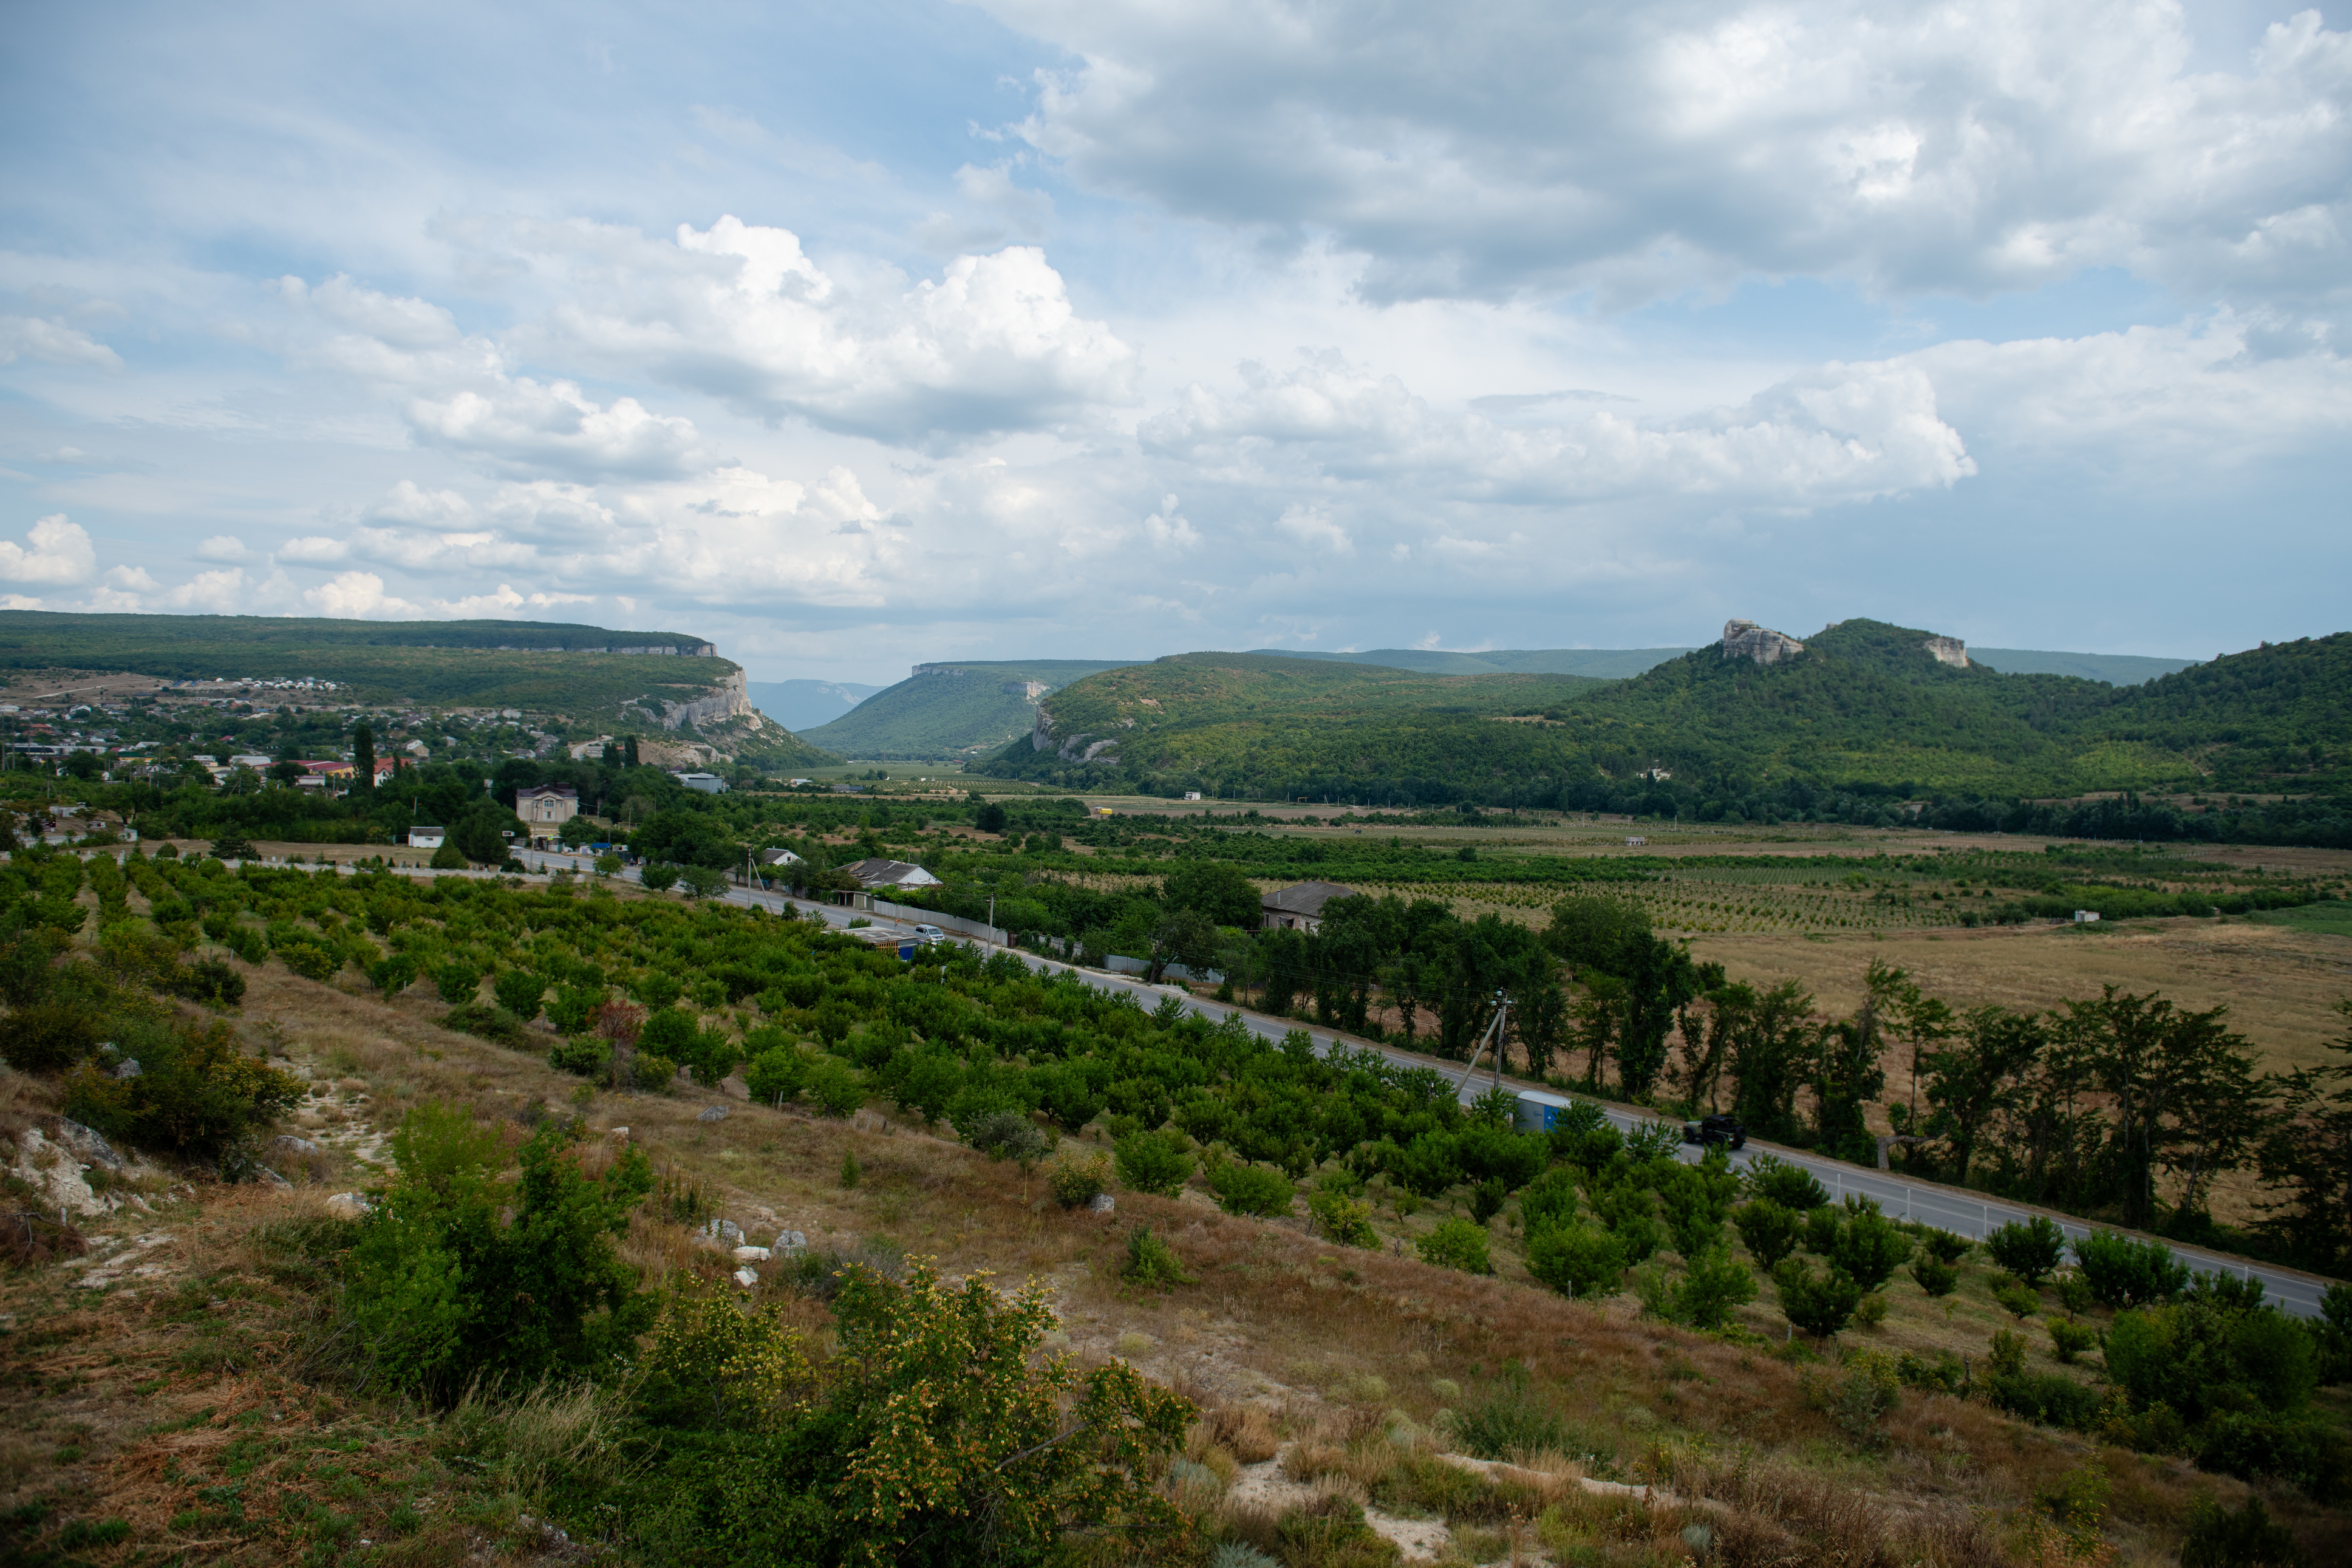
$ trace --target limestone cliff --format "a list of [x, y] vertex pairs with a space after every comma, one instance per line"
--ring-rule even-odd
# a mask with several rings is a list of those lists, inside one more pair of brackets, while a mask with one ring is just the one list
[[1803, 653], [1806, 645], [1784, 635], [1746, 619], [1727, 620], [1721, 640], [1722, 657], [1726, 658], [1746, 658], [1760, 665], [1770, 665]]
[[1926, 651], [1939, 663], [1957, 668], [1968, 668], [1970, 663], [1964, 640], [1942, 636], [1930, 636], [1921, 644]]
[[638, 699], [632, 704], [659, 723], [664, 730], [676, 731], [691, 722], [697, 729], [739, 718], [746, 720], [752, 730], [760, 729], [763, 721], [749, 702], [745, 672], [740, 668], [722, 679], [707, 696], [682, 702], [666, 699]]

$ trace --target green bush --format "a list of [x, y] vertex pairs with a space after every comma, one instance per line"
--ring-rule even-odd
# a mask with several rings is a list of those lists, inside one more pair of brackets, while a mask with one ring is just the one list
[[67, 1079], [65, 1105], [67, 1115], [108, 1135], [148, 1148], [241, 1166], [236, 1152], [302, 1094], [302, 1081], [239, 1051], [233, 1026], [217, 1017], [205, 1024], [121, 1035], [119, 1042], [141, 1063], [142, 1074], [131, 1079], [114, 1079], [86, 1060]]
[[1912, 1243], [1896, 1224], [1885, 1218], [1873, 1200], [1848, 1197], [1846, 1212], [1825, 1255], [1832, 1267], [1854, 1279], [1867, 1293], [1883, 1287], [1912, 1253]]
[[604, 987], [566, 984], [559, 987], [545, 1007], [546, 1016], [560, 1032], [569, 1035], [583, 1033], [590, 1027], [597, 1012], [606, 1001]]
[[653, 891], [666, 891], [678, 883], [681, 868], [675, 865], [665, 863], [646, 863], [640, 868], [640, 880], [643, 886]]
[[593, 1079], [604, 1075], [610, 1068], [613, 1050], [607, 1042], [593, 1037], [575, 1037], [557, 1042], [549, 1051], [548, 1061], [552, 1069]]
[[2093, 1231], [2074, 1245], [2081, 1275], [2096, 1300], [2110, 1307], [2131, 1308], [2160, 1301], [2179, 1292], [2189, 1283], [2190, 1270], [2158, 1242], [2136, 1240], [2113, 1231]]
[[1423, 1263], [1481, 1275], [1493, 1273], [1489, 1252], [1489, 1234], [1484, 1226], [1456, 1216], [1444, 1221], [1415, 1243], [1416, 1252]]
[[2100, 1420], [2103, 1405], [2099, 1391], [2058, 1373], [1997, 1370], [1986, 1381], [1986, 1392], [1993, 1405], [2018, 1416], [2049, 1425], [2080, 1430], [2093, 1429]]
[[1099, 1153], [1062, 1153], [1052, 1162], [1047, 1170], [1047, 1189], [1056, 1203], [1066, 1209], [1089, 1204], [1105, 1190], [1110, 1174], [1108, 1158]]
[[457, 960], [439, 964], [434, 969], [432, 976], [438, 995], [443, 1002], [453, 1005], [475, 1001], [482, 972], [476, 966]]
[[542, 975], [525, 969], [511, 968], [499, 971], [493, 983], [493, 994], [497, 1003], [526, 1024], [533, 1020], [540, 1015], [541, 1001], [546, 993], [547, 983]]
[[763, 1104], [779, 1105], [797, 1098], [807, 1078], [811, 1057], [795, 1046], [784, 1045], [765, 1049], [752, 1058], [746, 1074], [747, 1095], [751, 1100]]
[[1239, 1161], [1221, 1161], [1208, 1170], [1205, 1180], [1220, 1208], [1229, 1215], [1266, 1216], [1289, 1214], [1295, 1192], [1291, 1180], [1277, 1169]]
[[982, 1115], [962, 1131], [971, 1146], [987, 1154], [992, 1161], [1012, 1158], [1025, 1169], [1052, 1152], [1053, 1142], [1025, 1113], [1008, 1108]]
[[2062, 1227], [2045, 1216], [2035, 1215], [2023, 1222], [2011, 1222], [1992, 1229], [1982, 1241], [1987, 1254], [1998, 1267], [2027, 1283], [2037, 1287], [2051, 1277], [2063, 1259], [2066, 1243]]
[[804, 1090], [824, 1113], [837, 1118], [847, 1118], [864, 1106], [868, 1097], [866, 1085], [856, 1070], [836, 1058], [825, 1057], [815, 1059], [808, 1073]]
[[743, 1053], [735, 1041], [724, 1029], [715, 1026], [707, 1026], [696, 1032], [682, 1060], [697, 1082], [707, 1088], [714, 1088], [723, 1082], [743, 1058]]
[[1530, 1237], [1542, 1230], [1562, 1226], [1574, 1222], [1578, 1213], [1578, 1194], [1572, 1172], [1559, 1168], [1541, 1176], [1519, 1194], [1519, 1218], [1524, 1232]]
[[698, 1018], [688, 1009], [670, 1006], [659, 1006], [650, 1013], [640, 1028], [636, 1043], [640, 1049], [653, 1050], [677, 1060], [684, 1060], [691, 1050], [698, 1027]]
[[1991, 1339], [1988, 1354], [1989, 1363], [1996, 1374], [2011, 1375], [2022, 1372], [2025, 1365], [2027, 1344], [2022, 1337], [2005, 1329], [1996, 1331]]
[[1194, 1161], [1178, 1137], [1165, 1132], [1143, 1131], [1118, 1139], [1115, 1145], [1115, 1167], [1120, 1182], [1128, 1190], [1174, 1197], [1192, 1173]]
[[172, 994], [221, 1007], [240, 1006], [247, 990], [247, 981], [225, 962], [215, 959], [198, 959], [185, 965], [169, 968], [157, 976], [157, 988]]
[[1307, 1210], [1318, 1233], [1336, 1245], [1377, 1250], [1381, 1241], [1370, 1221], [1370, 1206], [1366, 1203], [1335, 1191], [1318, 1191], [1308, 1194]]
[[1737, 1309], [1756, 1299], [1757, 1286], [1753, 1272], [1720, 1247], [1692, 1258], [1667, 1299], [1665, 1316], [1675, 1322], [1703, 1331], [1720, 1331], [1729, 1322]]
[[1914, 1279], [1927, 1296], [1939, 1299], [1949, 1295], [1956, 1289], [1959, 1272], [1954, 1266], [1932, 1255], [1913, 1259], [1909, 1267]]
[[340, 952], [320, 942], [299, 940], [278, 944], [275, 953], [289, 971], [304, 978], [321, 983], [331, 980], [343, 966], [343, 957]]
[[2043, 1303], [2038, 1291], [2020, 1281], [2011, 1280], [1999, 1286], [1994, 1292], [1995, 1302], [2014, 1318], [2021, 1321], [2040, 1310]]
[[446, 841], [435, 849], [426, 863], [432, 869], [462, 871], [467, 868], [469, 862], [464, 853], [453, 843]]
[[2088, 1325], [2068, 1319], [2053, 1319], [2045, 1325], [2052, 1340], [2053, 1358], [2063, 1364], [2073, 1364], [2083, 1352], [2095, 1347], [2099, 1342], [2099, 1333]]
[[440, 1021], [444, 1027], [504, 1045], [520, 1047], [528, 1041], [524, 1025], [511, 1014], [491, 1004], [469, 1002], [451, 1009]]
[[1759, 1266], [1769, 1271], [1795, 1249], [1802, 1226], [1801, 1215], [1769, 1198], [1759, 1197], [1740, 1206], [1732, 1214], [1733, 1224]]
[[1741, 1175], [1741, 1184], [1751, 1197], [1769, 1201], [1795, 1214], [1803, 1215], [1829, 1205], [1830, 1194], [1808, 1171], [1765, 1153], [1758, 1153], [1749, 1163]]
[[1456, 1435], [1462, 1450], [1475, 1458], [1507, 1461], [1522, 1458], [1532, 1453], [1560, 1450], [1568, 1447], [1568, 1435], [1558, 1414], [1537, 1395], [1525, 1369], [1517, 1363], [1507, 1363], [1503, 1376], [1480, 1399], [1456, 1414]]
[[1122, 1279], [1149, 1288], [1166, 1289], [1195, 1282], [1184, 1270], [1176, 1252], [1146, 1224], [1129, 1235], [1127, 1261], [1120, 1271]]
[[1957, 1265], [1973, 1250], [1973, 1244], [1967, 1238], [1951, 1232], [1931, 1226], [1920, 1226], [1915, 1229], [1922, 1250], [1937, 1262], [1947, 1265]]
[[1789, 1258], [1773, 1268], [1771, 1275], [1782, 1313], [1793, 1328], [1824, 1339], [1841, 1331], [1852, 1319], [1866, 1291], [1859, 1282], [1833, 1268], [1817, 1277], [1795, 1258]]
[[619, 1366], [654, 1321], [654, 1298], [636, 1289], [634, 1271], [617, 1254], [614, 1242], [655, 1182], [643, 1152], [630, 1147], [598, 1178], [586, 1176], [570, 1152], [580, 1133], [571, 1122], [545, 1122], [520, 1152], [520, 1179], [511, 1184], [495, 1179], [506, 1162], [496, 1134], [486, 1136], [464, 1110], [431, 1104], [411, 1111], [392, 1142], [397, 1176], [378, 1207], [362, 1223], [345, 1265], [342, 1306], [374, 1376], [388, 1385], [446, 1403], [478, 1380], [524, 1387], [542, 1378], [594, 1374]]
[[1591, 1225], [1567, 1225], [1538, 1233], [1529, 1239], [1527, 1259], [1530, 1275], [1564, 1295], [1582, 1300], [1612, 1294], [1621, 1287], [1628, 1264], [1625, 1250], [1616, 1236]]
[[667, 1092], [673, 1088], [679, 1065], [668, 1058], [641, 1050], [636, 1053], [631, 1064], [631, 1078], [638, 1089], [655, 1092]]
[[52, 1004], [18, 1008], [0, 1027], [0, 1049], [12, 1068], [23, 1072], [44, 1073], [62, 1070], [80, 1063], [94, 1052], [100, 1039], [99, 1020], [85, 1010], [69, 1005]]
[[2250, 1494], [2236, 1513], [2223, 1509], [2210, 1496], [2199, 1498], [2192, 1508], [2179, 1558], [2179, 1568], [2300, 1568], [2307, 1561], [2290, 1530], [2271, 1522], [2261, 1497]]

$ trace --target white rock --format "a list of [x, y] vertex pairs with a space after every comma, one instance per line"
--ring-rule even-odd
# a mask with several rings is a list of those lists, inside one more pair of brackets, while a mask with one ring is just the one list
[[1115, 1210], [1115, 1200], [1110, 1194], [1098, 1194], [1089, 1201], [1088, 1208], [1096, 1213], [1109, 1213]]
[[373, 1201], [364, 1194], [357, 1192], [347, 1192], [333, 1195], [326, 1201], [325, 1207], [330, 1215], [340, 1219], [356, 1220], [363, 1217], [376, 1207]]
[[748, 1266], [737, 1270], [732, 1277], [738, 1285], [746, 1289], [755, 1288], [759, 1282], [759, 1275]]
[[726, 1119], [730, 1112], [725, 1107], [712, 1106], [705, 1109], [698, 1114], [698, 1121], [703, 1122], [713, 1122]]
[[616, 1126], [609, 1130], [608, 1136], [614, 1140], [625, 1142], [630, 1138], [630, 1129], [626, 1126]]
[[775, 1244], [775, 1249], [788, 1254], [805, 1250], [808, 1243], [803, 1233], [790, 1230], [780, 1233]]
[[734, 1247], [732, 1255], [739, 1262], [748, 1263], [768, 1261], [772, 1257], [771, 1248], [751, 1245], [746, 1245]]
[[311, 1141], [289, 1134], [279, 1134], [273, 1141], [273, 1148], [299, 1155], [312, 1155], [321, 1152], [320, 1146]]

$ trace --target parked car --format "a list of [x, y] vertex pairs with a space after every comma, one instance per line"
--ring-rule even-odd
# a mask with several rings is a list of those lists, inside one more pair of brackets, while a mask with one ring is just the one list
[[1719, 1145], [1737, 1151], [1744, 1146], [1746, 1136], [1745, 1126], [1729, 1116], [1717, 1114], [1684, 1123], [1683, 1142], [1708, 1147]]
[[926, 923], [916, 925], [913, 929], [913, 936], [924, 945], [948, 941], [947, 935], [941, 928]]

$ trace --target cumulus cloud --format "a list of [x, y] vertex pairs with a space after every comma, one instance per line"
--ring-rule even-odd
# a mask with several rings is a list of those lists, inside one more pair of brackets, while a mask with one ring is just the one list
[[[1549, 425], [1502, 424], [1480, 413], [1439, 413], [1393, 376], [1378, 375], [1327, 350], [1305, 354], [1298, 367], [1282, 374], [1244, 363], [1236, 394], [1192, 384], [1171, 408], [1144, 422], [1138, 434], [1148, 450], [1236, 473], [1303, 474], [1428, 486], [1454, 498], [1525, 504], [1567, 504], [1634, 495], [1708, 495], [1773, 506], [1822, 504], [1952, 484], [1976, 471], [1959, 434], [1937, 416], [1935, 384], [1924, 369], [1902, 364], [1833, 365], [1767, 389], [1743, 405], [1677, 421], [1643, 423], [1605, 405], [1569, 404], [1575, 417]], [[1284, 522], [1301, 540], [1323, 537], [1307, 521]]]
[[2032, 286], [2093, 266], [2124, 266], [2200, 297], [2308, 309], [2346, 300], [2352, 239], [2352, 39], [2308, 11], [2273, 26], [2240, 69], [2196, 73], [2181, 7], [2168, 0], [2102, 0], [2060, 7], [2012, 0], [1952, 0], [1893, 9], [1855, 0], [1696, 0], [1662, 9], [1513, 0], [1467, 9], [1424, 0], [1370, 7], [1240, 0], [1173, 7], [1133, 0], [986, 0], [998, 16], [1079, 57], [1076, 68], [1045, 73], [1023, 136], [1091, 187], [1302, 242], [1321, 239], [1364, 258], [1363, 293], [1379, 300], [1592, 289], [1626, 302], [1758, 274], [1845, 275], [1881, 289], [1984, 291]]
[[253, 614], [254, 607], [246, 574], [241, 568], [230, 567], [198, 573], [187, 582], [165, 593], [160, 601], [163, 608], [217, 614]]
[[302, 595], [305, 601], [320, 616], [346, 618], [413, 618], [422, 614], [415, 605], [386, 594], [383, 579], [376, 574], [349, 570]]
[[115, 351], [76, 328], [56, 320], [0, 314], [0, 365], [24, 358], [56, 365], [92, 365], [110, 370], [120, 370], [123, 363]]
[[227, 534], [217, 534], [205, 538], [194, 552], [198, 560], [233, 563], [245, 562], [252, 558], [251, 553], [239, 537]]
[[587, 224], [537, 226], [514, 242], [563, 279], [569, 297], [520, 340], [545, 353], [592, 357], [622, 372], [704, 392], [764, 421], [800, 417], [820, 427], [907, 444], [950, 446], [985, 436], [1091, 420], [1098, 407], [1132, 400], [1138, 355], [1103, 323], [1077, 316], [1060, 274], [1031, 246], [955, 258], [938, 278], [908, 285], [894, 271], [820, 268], [790, 230], [744, 224], [730, 215], [700, 230], [681, 225], [674, 243]]
[[32, 524], [22, 545], [12, 540], [0, 540], [0, 580], [30, 584], [71, 585], [88, 581], [96, 570], [96, 554], [89, 533], [61, 512], [41, 518]]

